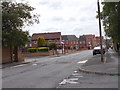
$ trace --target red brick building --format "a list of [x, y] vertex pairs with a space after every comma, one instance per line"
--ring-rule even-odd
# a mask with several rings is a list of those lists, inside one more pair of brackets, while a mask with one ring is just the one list
[[[100, 46], [100, 36], [96, 36], [95, 39], [96, 37], [96, 46]], [[105, 44], [104, 41], [104, 37], [102, 35], [102, 40], [103, 46]]]
[[62, 40], [64, 43], [66, 48], [73, 49], [78, 49], [78, 38], [74, 35], [62, 35]]
[[79, 48], [92, 48], [96, 46], [96, 40], [95, 35], [89, 34], [87, 35], [83, 35], [79, 37]]
[[96, 40], [95, 35], [90, 34], [88, 35], [83, 35], [86, 36], [86, 47], [92, 47], [92, 48], [96, 46]]
[[53, 32], [51, 33], [35, 33], [32, 35], [31, 42], [32, 45], [30, 46], [34, 47], [38, 47], [37, 40], [38, 37], [43, 37], [46, 41], [46, 43], [55, 42], [56, 43], [60, 43], [62, 39], [61, 38], [61, 32]]
[[80, 36], [79, 39], [78, 43], [79, 45], [79, 49], [82, 48], [86, 48], [86, 36], [82, 35], [84, 36]]

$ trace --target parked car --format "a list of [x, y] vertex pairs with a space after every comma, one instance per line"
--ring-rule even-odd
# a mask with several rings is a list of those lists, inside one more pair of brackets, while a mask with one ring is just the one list
[[[101, 48], [99, 47], [95, 47], [93, 50], [93, 55], [100, 54], [101, 54]], [[105, 48], [103, 46], [103, 54], [105, 54]]]

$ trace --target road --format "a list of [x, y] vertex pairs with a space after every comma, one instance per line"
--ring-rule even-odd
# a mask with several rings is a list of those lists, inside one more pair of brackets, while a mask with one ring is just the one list
[[110, 90], [119, 90], [117, 89], [119, 85], [118, 84], [118, 76], [114, 76], [104, 75], [90, 74], [88, 74], [80, 72], [75, 73], [75, 72], [68, 77], [70, 78], [66, 78], [62, 80], [60, 84], [57, 88], [102, 88], [104, 90], [106, 88], [110, 88]]
[[82, 65], [84, 63], [77, 63], [81, 61], [86, 61], [88, 59], [92, 57], [92, 50], [87, 50], [83, 51], [79, 51], [71, 54], [65, 55], [59, 57], [55, 56], [50, 56], [39, 58], [26, 58], [29, 60], [35, 60], [37, 61], [29, 64], [25, 64], [12, 67], [3, 69], [2, 74], [2, 80], [3, 88], [54, 88], [58, 87], [60, 82], [65, 78], [66, 78], [72, 74], [75, 70], [78, 70], [78, 66]]

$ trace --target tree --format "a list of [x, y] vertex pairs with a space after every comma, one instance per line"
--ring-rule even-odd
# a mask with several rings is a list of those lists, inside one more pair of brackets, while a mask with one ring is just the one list
[[42, 47], [47, 46], [45, 39], [42, 37], [38, 37], [38, 47]]
[[111, 37], [114, 42], [116, 43], [120, 43], [120, 2], [105, 2], [101, 3], [103, 4], [103, 11], [101, 13], [102, 18], [103, 22], [104, 29], [106, 33], [107, 36]]
[[55, 51], [56, 47], [56, 43], [55, 42], [51, 42], [49, 45], [50, 50], [51, 49], [54, 49]]
[[23, 27], [26, 25], [31, 25], [36, 22], [37, 23], [39, 23], [39, 18], [38, 20], [39, 15], [31, 14], [31, 13], [35, 8], [32, 7], [26, 4], [21, 3], [11, 2], [2, 1], [2, 46], [5, 47], [10, 47], [11, 53], [10, 52], [11, 56], [11, 62], [13, 58], [12, 57], [14, 51], [15, 56], [15, 60], [18, 61], [18, 56], [17, 51], [18, 53], [18, 47], [23, 46], [24, 46], [28, 39], [29, 33], [27, 31], [23, 31]]

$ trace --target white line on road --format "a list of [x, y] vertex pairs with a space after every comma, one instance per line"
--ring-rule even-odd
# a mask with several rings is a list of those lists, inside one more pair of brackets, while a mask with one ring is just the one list
[[84, 76], [73, 76], [79, 78]]
[[85, 61], [81, 61], [77, 62], [78, 64], [83, 63], [85, 63], [89, 60], [83, 60]]
[[35, 64], [37, 63], [33, 64], [35, 66], [38, 64]]
[[77, 73], [79, 71], [74, 71], [74, 73]]
[[70, 79], [65, 79], [60, 83], [58, 84], [61, 85], [65, 85], [67, 83], [73, 84], [77, 84], [79, 82], [75, 82], [78, 81], [78, 78], [72, 78]]
[[21, 67], [27, 64], [20, 64], [22, 65], [17, 65], [10, 68], [12, 68]]

